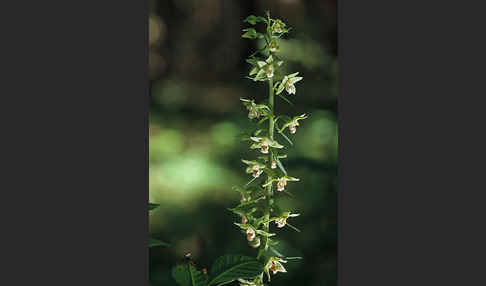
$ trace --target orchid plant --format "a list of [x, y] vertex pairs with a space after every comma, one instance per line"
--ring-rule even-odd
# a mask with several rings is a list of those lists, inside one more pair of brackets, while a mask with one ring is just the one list
[[[285, 133], [288, 129], [288, 134], [295, 134], [299, 125], [299, 121], [307, 118], [306, 114], [291, 117], [284, 115], [276, 115], [275, 104], [276, 96], [289, 103], [284, 94], [296, 96], [296, 84], [303, 79], [297, 72], [286, 75], [279, 68], [285, 63], [278, 55], [280, 49], [278, 40], [290, 30], [284, 22], [279, 19], [272, 19], [268, 11], [265, 17], [251, 15], [243, 21], [254, 27], [244, 29], [242, 37], [249, 39], [261, 39], [265, 40], [265, 46], [252, 54], [246, 61], [251, 65], [247, 78], [257, 82], [265, 82], [268, 86], [268, 100], [263, 103], [256, 103], [254, 99], [240, 99], [247, 111], [249, 120], [257, 120], [257, 126], [267, 122], [269, 127], [259, 129], [242, 139], [249, 141], [249, 148], [259, 153], [255, 158], [241, 160], [246, 167], [245, 171], [251, 178], [249, 182], [241, 187], [234, 187], [241, 195], [240, 204], [229, 210], [239, 216], [240, 221], [234, 223], [241, 231], [248, 243], [249, 247], [257, 249], [256, 258], [239, 255], [225, 255], [216, 260], [209, 272], [203, 268], [200, 272], [193, 261], [174, 267], [172, 273], [175, 280], [182, 286], [198, 286], [221, 285], [237, 281], [242, 286], [262, 286], [271, 281], [271, 275], [275, 275], [279, 272], [287, 272], [284, 266], [287, 261], [298, 257], [286, 257], [279, 253], [274, 247], [278, 242], [276, 233], [271, 232], [270, 227], [273, 222], [276, 228], [290, 227], [294, 230], [300, 231], [287, 221], [300, 215], [288, 210], [282, 210], [276, 202], [275, 197], [282, 193], [287, 193], [286, 189], [289, 182], [298, 182], [298, 178], [289, 176], [281, 160], [288, 156], [282, 152], [286, 147], [276, 140], [277, 134], [290, 145], [294, 145]], [[263, 34], [253, 28], [262, 23], [266, 27]]]

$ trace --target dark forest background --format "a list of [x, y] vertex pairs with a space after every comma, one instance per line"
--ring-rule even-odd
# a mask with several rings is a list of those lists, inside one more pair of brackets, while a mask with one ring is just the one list
[[256, 251], [248, 247], [245, 237], [233, 223], [237, 218], [226, 209], [239, 203], [239, 195], [230, 187], [246, 183], [249, 179], [240, 158], [253, 158], [255, 152], [248, 151], [248, 144], [239, 140], [237, 135], [256, 129], [238, 98], [243, 97], [263, 101], [267, 96], [267, 85], [243, 78], [248, 74], [249, 66], [244, 60], [258, 47], [258, 42], [241, 38], [241, 30], [249, 25], [241, 21], [249, 15], [263, 15], [267, 9], [273, 18], [281, 18], [293, 30], [281, 42], [281, 53], [289, 72], [299, 72], [305, 78], [296, 85], [298, 94], [291, 96], [294, 108], [277, 98], [276, 113], [293, 115], [310, 114], [309, 119], [304, 120], [293, 137], [295, 146], [289, 149], [284, 163], [290, 175], [300, 178], [301, 182], [289, 184], [288, 190], [294, 194], [294, 198], [281, 196], [279, 204], [303, 215], [291, 220], [301, 230], [300, 234], [287, 227], [278, 232], [283, 243], [276, 248], [288, 256], [302, 256], [303, 260], [291, 260], [285, 265], [289, 273], [280, 273], [272, 278], [272, 285], [304, 285], [327, 286], [336, 285], [337, 203], [337, 106], [338, 82], [336, 1], [316, 0], [303, 1], [293, 0], [238, 1], [218, 0], [150, 0], [149, 27], [150, 127], [149, 150], [149, 201], [162, 205], [150, 213], [149, 231], [152, 237], [171, 243], [171, 247], [158, 247], [150, 249], [150, 285], [175, 285], [169, 270], [189, 252], [198, 266], [208, 268], [216, 258], [226, 253], [255, 255]]

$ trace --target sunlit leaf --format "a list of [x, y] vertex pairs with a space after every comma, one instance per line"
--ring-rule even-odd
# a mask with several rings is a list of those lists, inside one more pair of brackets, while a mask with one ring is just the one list
[[149, 237], [149, 241], [148, 246], [149, 248], [159, 246], [170, 246], [169, 244], [156, 239], [152, 238]]
[[181, 286], [207, 286], [207, 278], [190, 263], [187, 264], [176, 266], [172, 268], [172, 276], [177, 283]]
[[149, 203], [148, 211], [149, 209], [149, 211], [154, 209], [160, 206], [159, 204]]
[[228, 254], [220, 257], [216, 260], [211, 268], [210, 275], [211, 279], [208, 285], [220, 285], [223, 283], [228, 283], [235, 280], [239, 278], [247, 279], [256, 277], [263, 272], [264, 265], [259, 261], [254, 258], [241, 255], [232, 255]]

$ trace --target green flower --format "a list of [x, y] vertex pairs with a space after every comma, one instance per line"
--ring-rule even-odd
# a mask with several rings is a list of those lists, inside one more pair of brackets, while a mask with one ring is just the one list
[[260, 149], [261, 153], [266, 154], [268, 154], [269, 148], [269, 147], [278, 148], [283, 148], [284, 146], [279, 144], [278, 142], [267, 137], [250, 137], [251, 140], [255, 142], [250, 147], [250, 149]]
[[288, 31], [285, 28], [286, 24], [281, 21], [280, 19], [276, 19], [271, 27], [272, 32], [276, 34], [277, 33], [282, 33]]
[[266, 265], [265, 264], [264, 270], [267, 275], [269, 282], [270, 280], [270, 276], [269, 271], [272, 271], [272, 275], [273, 273], [274, 275], [279, 272], [285, 273], [287, 272], [286, 270], [281, 263], [286, 263], [287, 261], [282, 259], [278, 257], [270, 257]]
[[299, 179], [297, 178], [292, 177], [288, 176], [284, 176], [284, 177], [273, 179], [261, 186], [264, 187], [265, 187], [272, 184], [276, 181], [277, 183], [277, 191], [282, 191], [285, 189], [285, 185], [286, 187], [288, 181], [299, 181]]
[[250, 76], [256, 74], [256, 76], [252, 79], [255, 81], [263, 81], [267, 79], [273, 78], [275, 70], [275, 65], [279, 66], [284, 62], [282, 61], [274, 62], [272, 57], [271, 55], [264, 61], [256, 61], [256, 64], [249, 74]]
[[247, 170], [246, 168], [246, 173], [251, 174], [254, 176], [252, 177], [258, 178], [263, 172], [264, 167], [265, 169], [265, 165], [255, 161], [242, 160], [242, 162], [248, 165]]
[[278, 45], [275, 39], [270, 42], [268, 48], [269, 46], [269, 51], [275, 53], [275, 52], [279, 52], [280, 51], [280, 47]]
[[261, 242], [259, 237], [255, 237], [257, 238], [249, 242], [249, 245], [253, 248], [257, 248], [259, 247]]
[[249, 112], [248, 114], [248, 118], [251, 119], [259, 118], [260, 116], [265, 115], [270, 111], [270, 108], [264, 104], [257, 104], [253, 101], [255, 100], [250, 100], [242, 98], [239, 99], [243, 102], [243, 103]]
[[280, 85], [278, 86], [276, 94], [278, 95], [279, 94], [285, 89], [286, 90], [288, 94], [296, 94], [296, 89], [294, 85], [297, 82], [303, 79], [303, 77], [297, 77], [298, 73], [299, 72], [297, 72], [284, 77], [280, 83]]
[[291, 120], [284, 124], [280, 130], [279, 129], [280, 134], [282, 132], [288, 127], [291, 134], [295, 134], [297, 126], [299, 126], [299, 122], [297, 121], [302, 120], [307, 118], [309, 117], [305, 114], [301, 114], [303, 115], [296, 116]]
[[286, 224], [287, 219], [290, 217], [296, 217], [300, 215], [301, 214], [292, 214], [289, 212], [284, 212], [281, 216], [275, 219], [275, 223], [276, 223], [278, 228], [281, 228], [285, 226]]

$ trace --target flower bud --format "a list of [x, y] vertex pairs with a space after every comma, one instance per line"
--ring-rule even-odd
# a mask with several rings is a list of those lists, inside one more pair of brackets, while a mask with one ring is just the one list
[[246, 224], [248, 221], [246, 217], [246, 216], [243, 215], [241, 218], [241, 224]]
[[291, 134], [295, 134], [296, 132], [296, 126], [295, 124], [291, 124], [290, 126], [289, 124], [289, 129]]
[[277, 219], [275, 222], [276, 223], [278, 228], [280, 228], [284, 227], [286, 223], [286, 219], [282, 218]]
[[258, 248], [260, 245], [260, 239], [258, 236], [256, 239], [249, 243], [252, 248]]
[[287, 183], [285, 178], [283, 177], [284, 178], [280, 178], [278, 179], [277, 188], [278, 191], [283, 191]]
[[271, 167], [273, 169], [277, 168], [276, 161], [274, 160], [272, 160]]
[[246, 230], [247, 236], [247, 240], [251, 242], [252, 241], [253, 241], [256, 235], [254, 230], [252, 230], [254, 229], [250, 227]]

